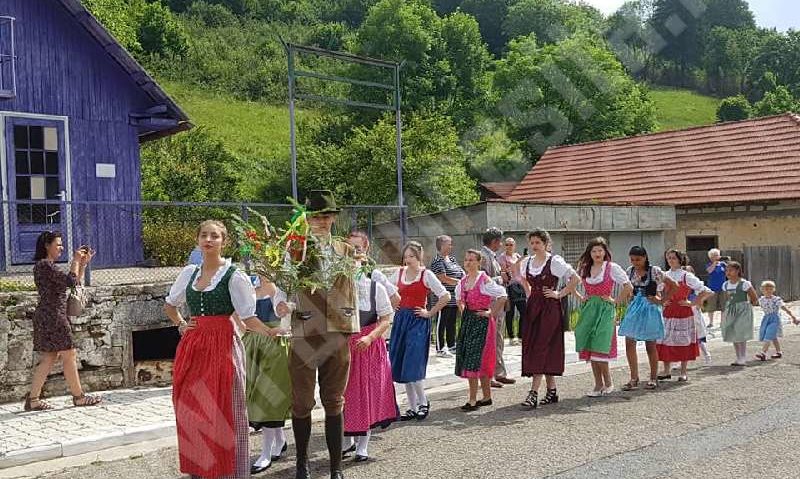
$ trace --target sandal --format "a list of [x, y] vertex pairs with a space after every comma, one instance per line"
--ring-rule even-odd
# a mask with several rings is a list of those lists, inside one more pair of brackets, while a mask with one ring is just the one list
[[635, 379], [635, 380], [632, 379], [627, 383], [623, 385], [621, 389], [624, 391], [638, 390], [639, 386], [639, 379]]
[[93, 406], [97, 405], [102, 402], [102, 397], [91, 395], [83, 394], [79, 396], [73, 396], [72, 399], [73, 405], [76, 407], [84, 407]]
[[782, 356], [782, 352], [776, 352], [775, 354], [771, 355], [771, 358], [774, 359], [781, 359], [783, 355]]
[[657, 378], [659, 380], [669, 380], [672, 378], [671, 374], [665, 374], [663, 375], [658, 375]]
[[[29, 392], [24, 396], [24, 411], [28, 412], [31, 411], [41, 411], [53, 409], [53, 406], [38, 397], [31, 397]], [[33, 405], [35, 402], [35, 406]]]
[[653, 380], [649, 381], [645, 384], [644, 389], [649, 390], [654, 390], [658, 388], [658, 386], [659, 386], [657, 381], [651, 381]]
[[761, 361], [767, 361], [766, 354], [762, 352], [763, 353], [759, 353], [755, 354], [755, 357]]

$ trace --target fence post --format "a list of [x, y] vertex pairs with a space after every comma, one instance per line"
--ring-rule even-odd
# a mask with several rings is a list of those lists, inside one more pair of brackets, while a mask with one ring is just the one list
[[[245, 267], [245, 271], [249, 276], [251, 272], [251, 264], [250, 257], [249, 253], [242, 256], [242, 263]], [[241, 204], [241, 217], [245, 222], [249, 222], [249, 212], [245, 203]]]
[[[91, 223], [88, 211], [84, 211], [83, 217], [84, 229], [86, 235], [90, 238], [92, 237], [91, 232]], [[84, 272], [84, 276], [83, 281], [85, 286], [91, 286], [91, 277], [92, 266], [90, 261], [86, 266]]]

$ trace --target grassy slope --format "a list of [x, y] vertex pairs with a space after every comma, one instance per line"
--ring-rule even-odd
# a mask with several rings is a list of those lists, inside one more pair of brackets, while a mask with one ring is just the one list
[[[260, 196], [261, 188], [282, 174], [279, 170], [288, 171], [290, 147], [289, 122], [288, 108], [285, 106], [237, 100], [222, 94], [204, 91], [197, 88], [176, 82], [160, 81], [161, 85], [184, 110], [195, 125], [206, 129], [223, 142], [227, 148], [241, 158], [243, 171], [251, 171], [256, 174], [246, 175], [242, 191], [247, 198], [255, 199]], [[298, 120], [313, 114], [313, 112], [298, 110], [297, 116]]]
[[687, 90], [660, 88], [654, 88], [650, 91], [652, 98], [656, 105], [658, 123], [660, 131], [673, 130], [697, 126], [712, 124], [716, 122], [716, 111], [720, 101], [715, 98], [706, 96]]

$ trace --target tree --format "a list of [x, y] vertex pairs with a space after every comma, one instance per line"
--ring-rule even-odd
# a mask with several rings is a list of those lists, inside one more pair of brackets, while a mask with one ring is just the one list
[[685, 79], [689, 69], [698, 65], [702, 55], [700, 29], [702, 15], [705, 10], [705, 4], [700, 0], [656, 0], [654, 4], [654, 10], [650, 21], [650, 25], [654, 32], [658, 34], [663, 45], [658, 52], [658, 56], [675, 64]]
[[223, 144], [201, 128], [196, 128], [186, 133], [183, 133], [149, 143], [142, 150], [141, 168], [142, 172], [142, 196], [144, 200], [157, 201], [237, 201], [239, 178], [236, 172], [237, 157], [225, 149]]
[[746, 0], [705, 0], [705, 10], [702, 16], [701, 29], [701, 37], [705, 37], [710, 31], [717, 27], [722, 27], [734, 30], [751, 29], [755, 29], [756, 25], [753, 12], [750, 9]]
[[461, 3], [460, 10], [475, 17], [478, 22], [481, 34], [488, 47], [489, 51], [494, 55], [498, 57], [502, 54], [505, 49], [508, 38], [503, 30], [502, 25], [507, 16], [509, 0], [465, 0]]
[[787, 87], [781, 85], [777, 87], [772, 91], [766, 93], [761, 101], [757, 102], [754, 106], [754, 111], [756, 117], [767, 116], [800, 111], [800, 102], [795, 98]]
[[652, 15], [653, 7], [653, 0], [632, 0], [625, 3], [613, 14], [609, 18], [607, 22], [607, 29], [604, 35], [612, 49], [631, 75], [637, 78], [647, 79], [648, 67], [652, 65], [653, 53], [652, 48], [648, 41], [649, 33], [647, 26]]
[[722, 95], [733, 95], [742, 92], [744, 88], [746, 71], [750, 61], [755, 55], [758, 48], [759, 36], [756, 30], [735, 30], [725, 27], [716, 27], [708, 33], [704, 58], [704, 63], [709, 91]]
[[[396, 182], [394, 117], [386, 116], [373, 125], [356, 127], [341, 145], [322, 144], [312, 141], [303, 141], [301, 149], [302, 162], [298, 165], [298, 180], [308, 188], [327, 188], [333, 190], [340, 201], [346, 204], [395, 204], [397, 196]], [[458, 146], [458, 135], [450, 120], [443, 116], [414, 114], [404, 126], [404, 187], [406, 199], [413, 213], [431, 212], [473, 203], [478, 199], [475, 181], [467, 174], [463, 154]]]
[[129, 52], [136, 53], [141, 52], [141, 45], [139, 42], [137, 27], [138, 22], [137, 18], [138, 12], [143, 6], [141, 1], [111, 0], [82, 0], [84, 5], [114, 36], [120, 44], [126, 48]]
[[774, 31], [765, 31], [761, 33], [762, 40], [747, 70], [747, 78], [748, 96], [751, 102], [757, 102], [766, 92], [770, 91], [769, 85], [762, 85], [765, 80], [769, 82], [774, 81], [774, 85], [782, 85], [787, 87], [795, 94], [800, 93], [800, 44], [800, 32], [791, 30], [785, 34], [781, 34]]
[[520, 181], [531, 168], [530, 160], [523, 153], [518, 142], [511, 139], [505, 126], [491, 119], [486, 118], [479, 121], [468, 131], [462, 137], [461, 146], [466, 158], [467, 167], [470, 174], [480, 182], [507, 181]]
[[[485, 102], [488, 91], [486, 72], [489, 65], [489, 55], [481, 39], [477, 23], [471, 16], [461, 13], [453, 13], [445, 19], [439, 18], [430, 6], [421, 1], [382, 0], [372, 8], [357, 34], [356, 51], [367, 56], [405, 62], [402, 72], [403, 105], [405, 109], [438, 111], [454, 116], [461, 126]], [[369, 91], [356, 91], [355, 94], [370, 101], [387, 102], [386, 96]], [[358, 66], [355, 70], [355, 76], [375, 75]]]
[[738, 95], [723, 99], [718, 108], [717, 113], [717, 119], [719, 122], [738, 121], [750, 118], [752, 114], [752, 107], [747, 98], [742, 95]]
[[566, 143], [576, 143], [625, 136], [651, 131], [655, 125], [654, 107], [646, 91], [629, 77], [621, 64], [600, 40], [578, 35], [555, 45], [538, 46], [532, 36], [512, 40], [508, 56], [499, 62], [495, 76], [495, 86], [501, 97], [497, 111], [508, 122], [513, 139], [524, 142], [524, 148], [533, 157], [540, 155], [546, 148]]
[[455, 88], [450, 92], [445, 110], [453, 115], [454, 121], [460, 130], [473, 122], [475, 114], [486, 109], [490, 86], [487, 71], [491, 64], [491, 57], [481, 37], [478, 24], [474, 17], [464, 13], [456, 12], [443, 19], [441, 36], [444, 43], [444, 59], [449, 61], [451, 70], [454, 74]]
[[503, 25], [503, 29], [509, 39], [534, 34], [540, 43], [556, 43], [568, 37], [571, 32], [568, 27], [569, 12], [565, 4], [558, 0], [519, 0], [510, 6]]
[[138, 38], [144, 52], [153, 53], [169, 56], [180, 56], [187, 52], [189, 40], [181, 24], [168, 8], [158, 3], [151, 3], [144, 7], [138, 31]]

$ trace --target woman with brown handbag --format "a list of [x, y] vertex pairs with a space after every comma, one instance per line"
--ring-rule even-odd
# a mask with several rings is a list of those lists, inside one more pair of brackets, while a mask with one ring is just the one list
[[75, 251], [70, 266], [69, 273], [64, 273], [54, 264], [62, 254], [64, 249], [61, 234], [57, 232], [44, 231], [37, 239], [35, 255], [34, 280], [39, 296], [39, 301], [35, 311], [33, 320], [34, 340], [34, 350], [40, 353], [40, 361], [34, 372], [30, 392], [25, 397], [24, 407], [26, 411], [51, 409], [51, 405], [38, 398], [49, 373], [60, 355], [63, 365], [64, 376], [72, 395], [74, 406], [94, 406], [101, 402], [101, 397], [86, 395], [83, 391], [79, 380], [76, 349], [71, 334], [71, 328], [67, 313], [68, 290], [77, 286], [93, 254], [88, 248], [83, 247]]

